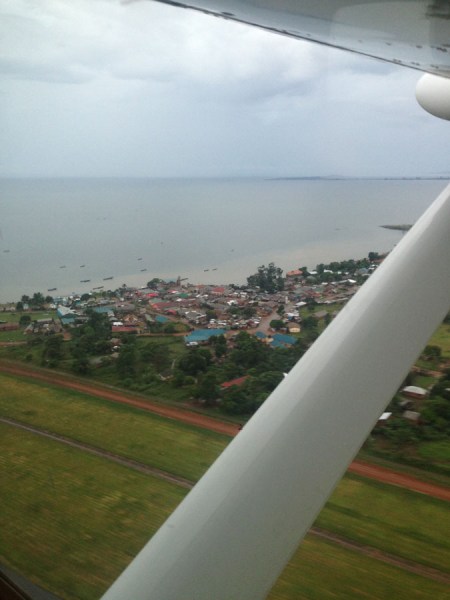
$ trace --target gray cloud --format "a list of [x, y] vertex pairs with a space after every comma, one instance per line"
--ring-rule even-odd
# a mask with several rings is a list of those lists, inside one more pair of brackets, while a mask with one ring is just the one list
[[1, 77], [0, 88], [0, 128], [4, 143], [0, 149], [0, 173], [4, 176], [140, 176], [303, 175], [323, 173], [399, 175], [445, 171], [450, 144], [445, 125], [428, 116], [414, 103], [416, 72], [274, 35], [248, 27], [149, 2], [123, 4], [114, 0], [41, 0], [0, 0]]

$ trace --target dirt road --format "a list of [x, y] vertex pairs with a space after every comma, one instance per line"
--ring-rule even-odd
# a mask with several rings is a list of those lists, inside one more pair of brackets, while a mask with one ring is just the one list
[[[239, 426], [184, 409], [160, 404], [148, 400], [142, 400], [128, 395], [124, 392], [119, 392], [92, 382], [85, 383], [63, 375], [42, 370], [33, 369], [10, 363], [0, 362], [0, 372], [41, 381], [47, 383], [78, 391], [114, 402], [125, 404], [149, 411], [164, 417], [180, 421], [233, 437], [239, 432]], [[349, 467], [350, 472], [385, 483], [402, 487], [443, 500], [450, 501], [450, 489], [422, 481], [414, 477], [375, 465], [355, 460]]]

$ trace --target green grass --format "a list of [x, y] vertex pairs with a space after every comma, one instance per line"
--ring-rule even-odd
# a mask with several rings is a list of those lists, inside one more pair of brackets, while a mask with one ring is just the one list
[[0, 414], [112, 451], [192, 480], [197, 480], [221, 452], [229, 441], [229, 437], [171, 420], [161, 418], [153, 414], [117, 404], [70, 390], [66, 390], [40, 383], [27, 381], [0, 374]]
[[95, 600], [113, 581], [185, 495], [186, 491], [174, 485], [130, 470], [105, 460], [38, 436], [0, 424], [1, 505], [0, 518], [0, 560], [42, 586], [67, 599]]
[[437, 379], [433, 377], [429, 376], [419, 375], [415, 375], [414, 378], [413, 385], [421, 387], [425, 389], [429, 389], [430, 387], [436, 383]]
[[361, 543], [373, 546], [383, 551], [445, 571], [450, 569], [450, 542], [447, 529], [442, 525], [449, 520], [449, 508], [448, 503], [397, 487], [383, 484], [353, 475], [346, 475], [317, 519], [316, 525]]
[[0, 321], [11, 323], [18, 323], [22, 314], [24, 314], [25, 313], [15, 312], [0, 312]]
[[421, 443], [418, 450], [419, 455], [423, 458], [435, 462], [445, 462], [450, 465], [450, 440], [446, 439], [443, 440], [428, 442]]
[[445, 360], [450, 358], [450, 324], [442, 323], [427, 344], [432, 345], [436, 345], [440, 347], [442, 351], [442, 356]]
[[28, 338], [24, 333], [24, 329], [16, 329], [18, 330], [6, 331], [0, 331], [0, 342], [15, 342], [19, 341], [22, 342], [26, 342]]
[[371, 600], [446, 600], [448, 596], [448, 586], [405, 571], [346, 549], [339, 547], [332, 543], [315, 538], [308, 535], [301, 547], [294, 556], [269, 595], [267, 600], [359, 600], [364, 599]]
[[[186, 494], [184, 490], [168, 483], [135, 472], [61, 444], [0, 424], [1, 503], [0, 522], [0, 560], [40, 585], [67, 600], [97, 600]], [[387, 600], [439, 600], [447, 598], [448, 588], [443, 585], [342, 548], [309, 535], [285, 570], [269, 596], [269, 600], [325, 600], [329, 598]]]

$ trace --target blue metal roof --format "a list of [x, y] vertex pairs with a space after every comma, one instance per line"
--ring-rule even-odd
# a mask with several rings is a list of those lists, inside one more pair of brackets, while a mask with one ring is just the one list
[[225, 329], [199, 329], [201, 330], [196, 330], [184, 338], [186, 343], [193, 342], [199, 342], [206, 341], [210, 338], [214, 336], [219, 336], [224, 334], [228, 331]]
[[165, 323], [169, 321], [169, 318], [162, 315], [159, 315], [155, 316], [155, 321], [159, 323]]
[[273, 335], [273, 340], [270, 345], [273, 347], [282, 347], [288, 345], [294, 345], [298, 339], [294, 337], [286, 334], [281, 334], [277, 333]]

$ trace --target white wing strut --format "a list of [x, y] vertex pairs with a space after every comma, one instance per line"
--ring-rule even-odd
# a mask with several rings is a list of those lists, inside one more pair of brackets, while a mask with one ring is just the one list
[[439, 197], [300, 361], [106, 594], [102, 600], [261, 600], [265, 597], [408, 371], [450, 306], [450, 186]]

